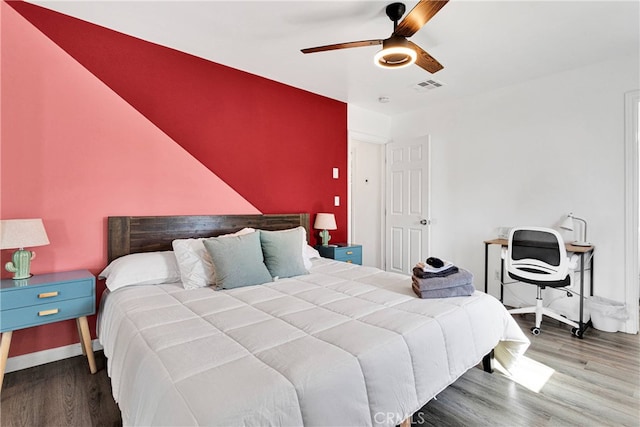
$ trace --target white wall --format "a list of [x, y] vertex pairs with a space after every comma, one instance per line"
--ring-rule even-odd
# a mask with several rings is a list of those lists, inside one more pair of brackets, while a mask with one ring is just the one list
[[348, 104], [348, 129], [350, 136], [354, 137], [364, 142], [379, 143], [384, 144], [388, 141], [391, 130], [392, 120], [389, 116], [361, 108], [352, 104]]
[[588, 239], [596, 245], [595, 294], [622, 302], [625, 297], [624, 272], [624, 93], [640, 87], [638, 56], [594, 64], [446, 104], [441, 104], [393, 118], [391, 137], [432, 135], [432, 217], [437, 222], [432, 228], [432, 254], [453, 260], [471, 270], [476, 278], [476, 287], [482, 289], [484, 251], [483, 240], [495, 237], [495, 227], [519, 225], [557, 226], [569, 211], [588, 220]]

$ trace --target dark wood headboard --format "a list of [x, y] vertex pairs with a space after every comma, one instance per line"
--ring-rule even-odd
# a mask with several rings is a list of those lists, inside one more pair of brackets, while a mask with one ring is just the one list
[[240, 215], [186, 216], [140, 216], [108, 217], [108, 262], [125, 255], [133, 253], [168, 250], [172, 250], [172, 243], [173, 239], [188, 238], [214, 237], [223, 234], [232, 233], [246, 227], [268, 230], [278, 230], [302, 226], [306, 229], [308, 241], [310, 236], [309, 213], [296, 214]]

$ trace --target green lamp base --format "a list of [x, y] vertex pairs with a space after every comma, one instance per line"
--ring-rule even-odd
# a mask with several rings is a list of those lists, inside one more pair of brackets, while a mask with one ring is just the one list
[[6, 263], [5, 268], [8, 271], [14, 273], [13, 280], [19, 280], [26, 279], [31, 277], [30, 270], [30, 263], [33, 258], [35, 258], [35, 252], [25, 250], [22, 248], [13, 253], [11, 262]]
[[320, 232], [320, 236], [322, 240], [322, 246], [328, 246], [328, 243], [331, 238], [330, 234], [329, 234], [328, 230], [325, 229]]

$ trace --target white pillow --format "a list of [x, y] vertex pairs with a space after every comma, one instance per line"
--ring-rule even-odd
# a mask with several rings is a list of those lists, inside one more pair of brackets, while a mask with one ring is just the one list
[[[210, 256], [203, 243], [204, 238], [196, 239], [176, 239], [172, 243], [180, 274], [181, 281], [185, 289], [194, 289], [209, 286], [216, 283], [215, 276], [215, 269]], [[237, 236], [251, 233], [257, 231], [252, 228], [245, 228], [235, 233], [219, 236], [217, 237]]]
[[[311, 266], [311, 259], [314, 258], [321, 258], [320, 254], [319, 253], [316, 249], [307, 244], [305, 244], [305, 251], [303, 255], [303, 259], [308, 270]], [[309, 263], [308, 267], [307, 263]]]
[[165, 251], [161, 252], [151, 252], [131, 254], [118, 258], [111, 262], [99, 275], [99, 279], [106, 279], [107, 288], [111, 291], [118, 289], [125, 286], [169, 283], [178, 282], [180, 279], [180, 274], [174, 253], [171, 251]]

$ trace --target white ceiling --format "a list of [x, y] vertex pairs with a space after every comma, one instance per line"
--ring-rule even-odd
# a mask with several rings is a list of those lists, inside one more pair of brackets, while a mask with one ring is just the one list
[[[373, 64], [373, 56], [381, 48], [377, 46], [302, 55], [301, 48], [344, 42], [388, 37], [394, 27], [383, 11], [391, 1], [84, 1], [33, 1], [33, 3], [131, 35], [316, 93], [385, 114], [394, 115], [458, 97], [471, 95], [624, 55], [638, 55], [640, 50], [640, 1], [603, 1], [518, 1], [452, 0], [411, 39], [435, 57], [446, 68], [433, 75], [415, 66], [396, 70], [381, 69]], [[441, 88], [420, 92], [413, 89], [414, 84], [432, 78], [445, 84]], [[384, 104], [377, 102], [380, 96], [389, 97], [391, 102]], [[408, 12], [418, 1], [406, 1]]]

